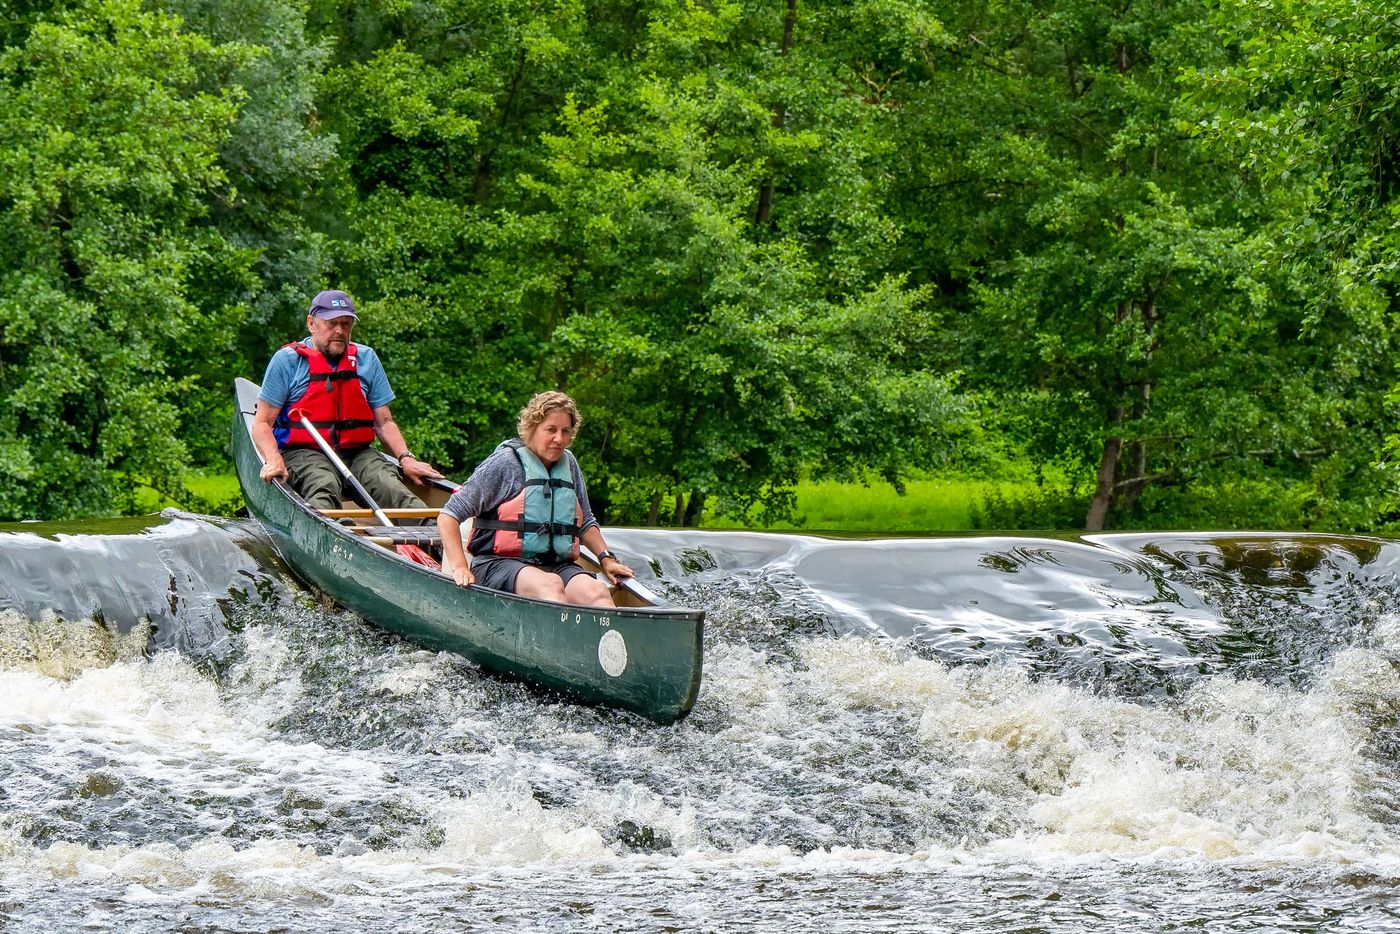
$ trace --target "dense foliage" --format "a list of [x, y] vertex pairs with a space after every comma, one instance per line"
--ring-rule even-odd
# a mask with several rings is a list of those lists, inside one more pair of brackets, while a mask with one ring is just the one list
[[785, 515], [798, 479], [847, 478], [894, 484], [947, 466], [974, 473], [1028, 458], [1056, 479], [1027, 501], [989, 500], [977, 512], [986, 525], [1115, 527], [1181, 523], [1247, 523], [1375, 530], [1391, 520], [1385, 468], [1398, 351], [1390, 335], [1397, 258], [1400, 14], [1394, 3], [1147, 0], [978, 3], [614, 0], [0, 0], [0, 408], [0, 518], [70, 516], [122, 509], [140, 484], [175, 491], [184, 467], [223, 462], [233, 376], [259, 377], [269, 351], [301, 333], [307, 297], [324, 286], [346, 288], [362, 305], [357, 338], [381, 352], [399, 396], [394, 408], [416, 451], [459, 473], [511, 430], [516, 409], [536, 390], [560, 387], [578, 398], [586, 420], [578, 445], [599, 510], [611, 521], [693, 523], [705, 508], [763, 519]]

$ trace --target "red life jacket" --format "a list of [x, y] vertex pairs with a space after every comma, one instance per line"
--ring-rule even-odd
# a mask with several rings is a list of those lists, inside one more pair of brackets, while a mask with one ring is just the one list
[[307, 390], [300, 399], [288, 403], [279, 414], [273, 429], [280, 448], [318, 448], [316, 441], [299, 420], [290, 419], [289, 414], [293, 409], [300, 409], [334, 449], [351, 450], [367, 447], [375, 440], [374, 415], [358, 376], [356, 356], [358, 347], [351, 341], [336, 366], [332, 366], [321, 352], [300, 342], [286, 345], [308, 361], [310, 380]]

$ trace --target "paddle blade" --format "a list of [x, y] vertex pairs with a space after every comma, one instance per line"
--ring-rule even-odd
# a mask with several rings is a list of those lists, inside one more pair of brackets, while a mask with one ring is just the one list
[[409, 544], [400, 544], [395, 546], [395, 550], [401, 555], [416, 563], [434, 570], [440, 570], [441, 566], [439, 562], [417, 545]]

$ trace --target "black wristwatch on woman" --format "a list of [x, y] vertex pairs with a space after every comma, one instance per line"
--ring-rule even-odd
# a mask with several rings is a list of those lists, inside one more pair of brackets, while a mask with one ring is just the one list
[[600, 564], [605, 560], [610, 558], [617, 561], [616, 555], [611, 551], [606, 549], [599, 552], [597, 556]]

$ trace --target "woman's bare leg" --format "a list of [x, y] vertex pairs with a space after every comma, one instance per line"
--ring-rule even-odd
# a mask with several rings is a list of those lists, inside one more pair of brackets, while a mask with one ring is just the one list
[[565, 588], [567, 602], [580, 605], [613, 608], [615, 605], [608, 586], [591, 574], [578, 574], [571, 579]]
[[519, 571], [515, 581], [515, 593], [522, 596], [559, 602], [569, 602], [562, 579], [559, 575], [531, 566], [526, 566]]

